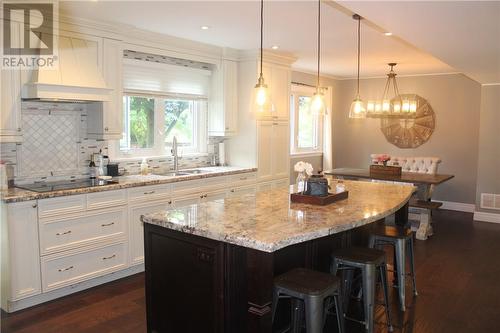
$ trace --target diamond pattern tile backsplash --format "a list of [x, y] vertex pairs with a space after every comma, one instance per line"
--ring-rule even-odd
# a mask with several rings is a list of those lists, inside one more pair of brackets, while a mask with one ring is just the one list
[[[23, 184], [36, 182], [65, 180], [79, 178], [87, 178], [89, 173], [88, 166], [91, 154], [101, 151], [104, 155], [108, 155], [108, 141], [91, 139], [87, 138], [87, 111], [84, 104], [29, 102], [22, 102], [22, 111], [23, 143], [0, 143], [0, 159], [13, 166], [15, 184]], [[180, 161], [180, 167], [185, 168], [205, 166], [210, 165], [213, 155], [218, 159], [218, 143], [225, 139], [221, 138], [210, 137], [208, 144], [209, 156], [184, 157]], [[148, 163], [151, 171], [171, 170], [173, 163], [172, 158], [168, 156], [160, 158], [148, 159]], [[141, 158], [118, 163], [120, 172], [126, 174], [136, 174], [140, 172]]]

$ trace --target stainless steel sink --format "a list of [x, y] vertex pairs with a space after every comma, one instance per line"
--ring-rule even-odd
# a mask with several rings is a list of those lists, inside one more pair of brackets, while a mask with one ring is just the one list
[[207, 173], [206, 171], [199, 169], [190, 169], [188, 170], [183, 170], [180, 172], [184, 173], [191, 174], [196, 174]]
[[152, 174], [163, 176], [172, 177], [179, 176], [190, 175], [190, 173], [182, 172], [175, 172], [171, 171], [173, 172], [166, 172], [154, 173]]

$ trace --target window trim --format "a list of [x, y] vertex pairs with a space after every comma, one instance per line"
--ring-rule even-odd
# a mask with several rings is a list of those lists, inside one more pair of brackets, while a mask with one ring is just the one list
[[299, 116], [298, 99], [299, 96], [305, 96], [312, 97], [315, 92], [315, 88], [313, 87], [292, 84], [290, 100], [290, 107], [291, 133], [290, 137], [291, 155], [306, 155], [304, 154], [317, 155], [323, 153], [323, 117], [318, 116], [316, 119], [317, 123], [315, 131], [316, 131], [316, 138], [312, 138], [316, 141], [316, 147], [306, 148], [302, 148], [298, 147], [298, 120]]
[[[162, 95], [143, 94], [135, 92], [124, 92], [123, 97], [131, 96], [136, 97], [152, 98], [155, 100], [154, 107], [154, 140], [153, 147], [149, 148], [133, 148], [126, 150], [120, 149], [120, 140], [115, 140], [114, 144], [110, 145], [110, 155], [113, 160], [123, 161], [128, 160], [135, 160], [138, 158], [163, 158], [171, 156], [170, 149], [168, 143], [164, 145], [165, 139], [164, 130], [159, 128], [160, 124], [164, 124], [164, 101], [168, 99], [182, 100], [186, 100], [195, 102], [193, 106], [195, 111], [193, 122], [195, 125], [193, 136], [193, 140], [195, 144], [193, 148], [185, 149], [181, 147], [179, 150], [179, 156], [203, 156], [207, 155], [208, 145], [207, 146], [208, 129], [207, 118], [208, 106], [208, 102], [206, 98], [200, 98], [200, 96], [174, 95], [176, 96]], [[124, 120], [124, 124], [128, 124], [128, 115]]]

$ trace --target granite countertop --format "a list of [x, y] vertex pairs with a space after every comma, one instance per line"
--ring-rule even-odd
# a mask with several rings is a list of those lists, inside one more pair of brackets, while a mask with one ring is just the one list
[[213, 177], [231, 175], [257, 171], [257, 168], [229, 167], [201, 167], [195, 169], [203, 170], [204, 173], [175, 176], [166, 176], [150, 174], [148, 175], [134, 175], [115, 177], [112, 179], [119, 182], [117, 183], [100, 186], [65, 190], [53, 191], [40, 193], [19, 188], [14, 187], [0, 192], [2, 202], [9, 203], [33, 200], [72, 195], [121, 189], [140, 186], [163, 184]]
[[212, 201], [141, 216], [143, 222], [157, 225], [170, 229], [175, 230], [266, 252], [273, 252], [287, 246], [341, 232], [379, 220], [395, 212], [409, 200], [416, 187], [410, 186], [360, 181], [344, 181], [350, 197], [326, 206], [319, 206], [291, 203], [289, 199], [289, 190], [285, 189], [272, 190]]

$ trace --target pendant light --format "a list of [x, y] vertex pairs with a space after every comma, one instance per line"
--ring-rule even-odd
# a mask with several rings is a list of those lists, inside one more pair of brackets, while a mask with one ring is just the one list
[[257, 84], [255, 86], [255, 101], [258, 111], [261, 112], [265, 111], [266, 107], [269, 102], [269, 97], [268, 86], [265, 84], [263, 74], [263, 0], [261, 0], [260, 15], [260, 73]]
[[320, 64], [321, 30], [321, 0], [318, 0], [318, 18], [317, 41], [317, 78], [316, 91], [313, 96], [310, 103], [310, 109], [312, 114], [321, 116], [326, 113], [326, 109], [325, 105], [324, 96], [320, 88]]
[[356, 96], [351, 105], [349, 113], [349, 118], [366, 118], [366, 110], [362, 101], [359, 94], [359, 89], [360, 81], [359, 83], [360, 69], [360, 23], [362, 18], [359, 14], [354, 14], [352, 18], [358, 21], [357, 40], [358, 41], [357, 48], [357, 92]]

